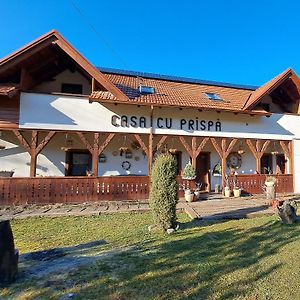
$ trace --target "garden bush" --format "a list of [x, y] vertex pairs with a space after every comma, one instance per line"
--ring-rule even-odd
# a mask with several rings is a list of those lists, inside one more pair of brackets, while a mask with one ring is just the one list
[[152, 170], [151, 179], [150, 204], [153, 213], [155, 224], [165, 230], [171, 228], [175, 228], [177, 219], [176, 214], [176, 205], [178, 201], [178, 188], [176, 180], [177, 167], [177, 163], [175, 159], [169, 154], [160, 154], [156, 159]]

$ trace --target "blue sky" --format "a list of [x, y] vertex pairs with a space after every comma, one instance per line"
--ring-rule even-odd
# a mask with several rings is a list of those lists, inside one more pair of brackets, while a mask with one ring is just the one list
[[294, 0], [266, 0], [238, 1], [232, 0], [190, 1], [164, 0], [138, 1], [124, 0], [120, 1], [108, 0], [104, 1], [72, 0], [51, 1], [47, 0], [1, 1], [0, 35], [1, 33], [0, 57], [4, 56], [52, 29], [56, 29], [94, 65], [116, 68], [228, 82], [255, 85], [260, 85], [291, 66], [300, 76], [300, 41], [299, 37], [300, 27], [300, 1]]

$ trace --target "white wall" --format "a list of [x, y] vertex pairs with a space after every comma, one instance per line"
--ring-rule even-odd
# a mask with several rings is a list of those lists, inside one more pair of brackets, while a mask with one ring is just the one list
[[[20, 116], [20, 128], [27, 128], [67, 130], [85, 131], [145, 133], [150, 133], [150, 108], [136, 105], [118, 105], [110, 104], [104, 105], [95, 102], [89, 103], [88, 99], [83, 97], [78, 97], [41, 94], [21, 93]], [[206, 136], [248, 138], [291, 140], [294, 138], [300, 138], [300, 128], [298, 125], [300, 120], [300, 116], [290, 115], [274, 114], [269, 117], [261, 116], [252, 116], [245, 114], [237, 114], [226, 112], [218, 113], [214, 111], [199, 111], [195, 109], [161, 108], [154, 108], [154, 114], [153, 125], [155, 134]], [[118, 118], [123, 115], [129, 118], [134, 116], [138, 119], [145, 116], [146, 126], [116, 126], [112, 125], [112, 115]], [[193, 130], [187, 126], [190, 120], [194, 122], [203, 120], [206, 125], [206, 130], [196, 129]], [[209, 121], [216, 122], [221, 122], [221, 131], [216, 131], [215, 125], [208, 129], [207, 125]], [[166, 119], [170, 121], [172, 117], [172, 128], [167, 128], [165, 124]], [[182, 119], [186, 119], [186, 125], [181, 126]], [[163, 128], [158, 128], [158, 125], [163, 126]]]
[[73, 72], [69, 70], [65, 70], [65, 71], [59, 74], [50, 81], [45, 81], [38, 85], [34, 88], [34, 91], [37, 91], [41, 93], [51, 93], [56, 92], [60, 93], [61, 91], [61, 87], [62, 83], [74, 84], [78, 84], [82, 85], [83, 89], [83, 94], [88, 96], [91, 92], [91, 83], [83, 76], [78, 72], [77, 71]]
[[300, 193], [300, 139], [296, 139], [293, 141], [294, 151], [294, 192], [296, 193]]

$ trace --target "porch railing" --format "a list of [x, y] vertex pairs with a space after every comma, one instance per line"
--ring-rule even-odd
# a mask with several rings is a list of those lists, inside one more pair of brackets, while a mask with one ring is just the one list
[[[250, 175], [238, 175], [236, 176], [237, 180], [237, 184], [241, 189], [242, 187], [242, 193], [251, 194], [262, 194], [263, 192], [263, 188], [267, 175], [252, 174]], [[276, 188], [276, 193], [292, 193], [293, 191], [293, 175], [291, 174], [283, 174], [281, 175], [273, 175], [275, 176], [277, 180], [275, 188]], [[233, 189], [233, 182], [234, 178], [230, 177], [229, 181], [231, 189], [232, 187]]]
[[148, 199], [149, 191], [149, 181], [148, 176], [121, 176], [119, 177], [46, 177], [24, 178], [0, 178], [0, 205], [25, 204], [67, 203], [80, 203], [90, 201], [113, 200], [125, 200]]
[[[17, 177], [7, 178], [0, 178], [0, 205], [38, 204], [59, 203], [79, 203], [91, 201], [114, 200], [137, 200], [148, 199], [149, 195], [149, 176], [119, 176], [117, 177], [47, 177], [21, 178]], [[244, 193], [253, 194], [263, 194], [262, 186], [266, 178], [266, 175], [237, 175], [237, 184], [242, 188]], [[276, 175], [277, 179], [276, 190], [277, 193], [293, 193], [293, 175]], [[185, 180], [178, 176], [177, 181], [179, 185], [179, 197], [184, 196], [184, 189], [189, 188], [195, 188], [195, 182], [191, 181]], [[234, 184], [231, 178], [230, 185]]]

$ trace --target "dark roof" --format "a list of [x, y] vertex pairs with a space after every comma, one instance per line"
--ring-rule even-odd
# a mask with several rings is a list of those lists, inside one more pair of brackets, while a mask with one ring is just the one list
[[196, 79], [185, 77], [165, 75], [152, 73], [133, 71], [117, 69], [104, 67], [97, 67], [100, 71], [105, 73], [112, 74], [129, 76], [145, 78], [162, 80], [178, 82], [198, 84], [205, 85], [234, 88], [238, 89], [255, 90], [259, 87], [258, 86], [244, 85], [240, 84], [236, 84], [221, 82], [206, 80]]

